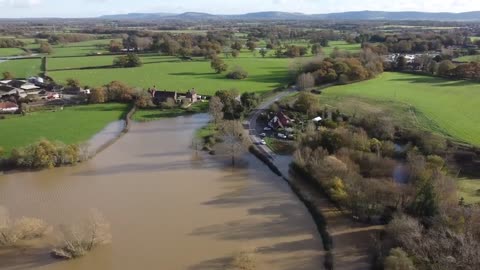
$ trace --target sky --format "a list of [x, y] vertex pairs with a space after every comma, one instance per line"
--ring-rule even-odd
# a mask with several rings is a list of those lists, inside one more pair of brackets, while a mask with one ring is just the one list
[[335, 12], [368, 10], [399, 11], [457, 12], [472, 11], [480, 11], [480, 0], [399, 0], [395, 1], [375, 0], [240, 0], [180, 0], [176, 1], [166, 0], [0, 0], [0, 18], [52, 17], [94, 17], [102, 15], [117, 14], [136, 12], [146, 12], [153, 13], [157, 12], [178, 13], [191, 11], [196, 12], [204, 12], [216, 14], [237, 14], [261, 11], [273, 11], [300, 12], [310, 14], [328, 13]]

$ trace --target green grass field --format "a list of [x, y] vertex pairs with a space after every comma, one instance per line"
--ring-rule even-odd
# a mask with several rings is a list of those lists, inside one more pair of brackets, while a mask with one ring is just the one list
[[480, 203], [480, 179], [460, 179], [458, 183], [458, 184], [459, 197], [463, 197], [465, 200], [466, 204], [471, 204]]
[[66, 143], [80, 143], [89, 140], [92, 136], [100, 131], [109, 123], [113, 121], [118, 120], [126, 113], [128, 105], [112, 103], [112, 104], [91, 105], [71, 107], [67, 107], [62, 111], [47, 111], [35, 112], [23, 117], [19, 116], [10, 117], [0, 121], [0, 145], [8, 155], [13, 148], [25, 146], [43, 138], [51, 140], [57, 140]]
[[0, 57], [16, 56], [21, 55], [25, 53], [26, 52], [19, 48], [0, 48]]
[[288, 66], [292, 59], [278, 58], [263, 58], [259, 56], [254, 56], [249, 52], [244, 52], [237, 58], [224, 59], [230, 68], [241, 66], [250, 74], [246, 80], [230, 80], [225, 78], [225, 74], [215, 74], [210, 65], [210, 61], [199, 59], [188, 62], [181, 61], [176, 57], [153, 55], [141, 56], [144, 66], [136, 68], [112, 68], [107, 66], [112, 65], [114, 56], [77, 57], [65, 58], [50, 58], [48, 63], [49, 75], [59, 82], [63, 82], [69, 78], [76, 78], [83, 84], [91, 86], [99, 86], [114, 80], [119, 80], [133, 86], [146, 88], [156, 86], [161, 89], [172, 89], [184, 91], [195, 87], [202, 94], [213, 94], [216, 90], [235, 88], [241, 91], [254, 91], [258, 92], [269, 91], [284, 84], [288, 81]]
[[0, 62], [0, 74], [7, 71], [11, 72], [18, 78], [25, 78], [38, 75], [41, 71], [41, 58], [35, 58], [33, 59], [25, 59], [11, 60], [4, 62]]
[[103, 53], [108, 53], [105, 46], [110, 43], [111, 39], [106, 39], [102, 40], [92, 40], [81, 42], [74, 43], [70, 43], [63, 45], [54, 45], [52, 54], [49, 56], [54, 57], [81, 56], [85, 56], [90, 54]]
[[379, 107], [384, 107], [399, 115], [395, 118], [403, 118], [412, 113], [417, 125], [426, 129], [441, 133], [454, 139], [476, 145], [480, 145], [480, 89], [479, 84], [466, 81], [450, 81], [439, 78], [425, 76], [395, 73], [385, 73], [375, 79], [349, 85], [333, 87], [324, 91], [321, 101], [328, 102], [354, 98], [364, 101], [375, 111]]
[[[156, 86], [162, 89], [173, 89], [183, 91], [192, 88], [198, 89], [201, 94], [213, 94], [216, 90], [235, 88], [243, 92], [247, 91], [264, 92], [283, 85], [288, 82], [288, 68], [293, 59], [274, 58], [271, 50], [266, 58], [262, 58], [258, 53], [254, 54], [245, 50], [236, 58], [224, 59], [231, 69], [236, 66], [243, 67], [249, 74], [248, 78], [242, 81], [225, 79], [225, 74], [215, 74], [210, 67], [210, 62], [200, 58], [190, 62], [182, 62], [177, 57], [163, 56], [156, 54], [148, 54], [140, 56], [144, 64], [142, 67], [124, 69], [111, 67], [115, 56], [109, 55], [90, 55], [98, 53], [105, 54], [105, 46], [109, 43], [110, 39], [94, 40], [63, 45], [55, 45], [52, 53], [49, 57], [47, 66], [50, 76], [61, 83], [70, 78], [79, 79], [82, 84], [92, 87], [103, 85], [114, 80], [119, 80], [136, 87], [146, 88]], [[0, 63], [0, 72], [11, 71], [18, 77], [25, 77], [36, 75], [40, 72], [41, 59], [25, 59]], [[343, 41], [331, 41], [330, 47], [324, 48], [324, 53], [329, 55], [336, 46], [342, 50], [354, 52], [360, 49], [360, 44], [348, 44]], [[290, 42], [297, 45], [307, 45], [306, 41], [299, 40]], [[32, 49], [38, 48], [38, 44], [28, 44], [27, 48]]]
[[323, 48], [324, 53], [327, 55], [329, 55], [334, 49], [336, 47], [342, 51], [357, 52], [361, 50], [361, 44], [348, 44], [347, 42], [343, 41], [330, 41], [329, 43], [329, 47], [327, 47]]

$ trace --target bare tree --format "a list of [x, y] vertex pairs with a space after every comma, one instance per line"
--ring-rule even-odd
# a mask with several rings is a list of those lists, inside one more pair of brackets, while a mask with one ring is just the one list
[[231, 163], [232, 167], [235, 167], [236, 161], [237, 158], [244, 153], [245, 153], [248, 147], [248, 141], [243, 135], [243, 128], [241, 124], [238, 120], [224, 120], [220, 125], [220, 137], [223, 142], [218, 146], [220, 151], [231, 157]]
[[223, 110], [224, 106], [221, 100], [218, 96], [214, 96], [210, 99], [209, 106], [209, 111], [212, 116], [214, 120], [215, 125], [221, 121], [223, 119], [224, 115]]
[[297, 79], [297, 85], [301, 91], [302, 90], [303, 90], [314, 87], [315, 85], [315, 79], [311, 73], [303, 73], [299, 75]]

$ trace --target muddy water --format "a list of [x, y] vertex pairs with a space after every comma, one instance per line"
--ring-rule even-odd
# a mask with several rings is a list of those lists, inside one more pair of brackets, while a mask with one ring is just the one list
[[259, 269], [293, 269], [297, 270], [322, 269], [322, 245], [313, 223], [305, 208], [294, 196], [283, 182], [256, 160], [246, 154], [244, 168], [235, 170], [227, 168], [220, 162], [209, 157], [196, 161], [190, 148], [193, 131], [208, 121], [205, 114], [146, 123], [134, 123], [129, 133], [90, 161], [73, 168], [63, 168], [40, 172], [12, 174], [0, 176], [0, 204], [8, 207], [14, 216], [33, 216], [43, 218], [52, 224], [68, 223], [86, 214], [90, 208], [98, 208], [112, 224], [113, 244], [98, 249], [82, 259], [65, 262], [57, 262], [49, 259], [47, 250], [41, 249], [18, 250], [0, 258], [0, 269], [50, 269], [54, 270], [99, 269], [158, 269], [173, 270], [177, 269], [204, 270], [224, 269], [229, 257], [236, 252], [247, 249], [256, 249]]

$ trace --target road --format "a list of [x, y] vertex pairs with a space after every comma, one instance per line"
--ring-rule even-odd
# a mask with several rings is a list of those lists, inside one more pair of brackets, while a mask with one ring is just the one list
[[295, 92], [296, 91], [291, 89], [286, 91], [280, 92], [268, 98], [267, 100], [263, 101], [251, 115], [248, 120], [248, 125], [249, 137], [253, 144], [257, 145], [258, 148], [267, 155], [270, 159], [275, 160], [276, 156], [275, 154], [268, 146], [259, 144], [262, 139], [259, 134], [263, 133], [263, 127], [257, 127], [257, 120], [260, 115], [274, 103]]

